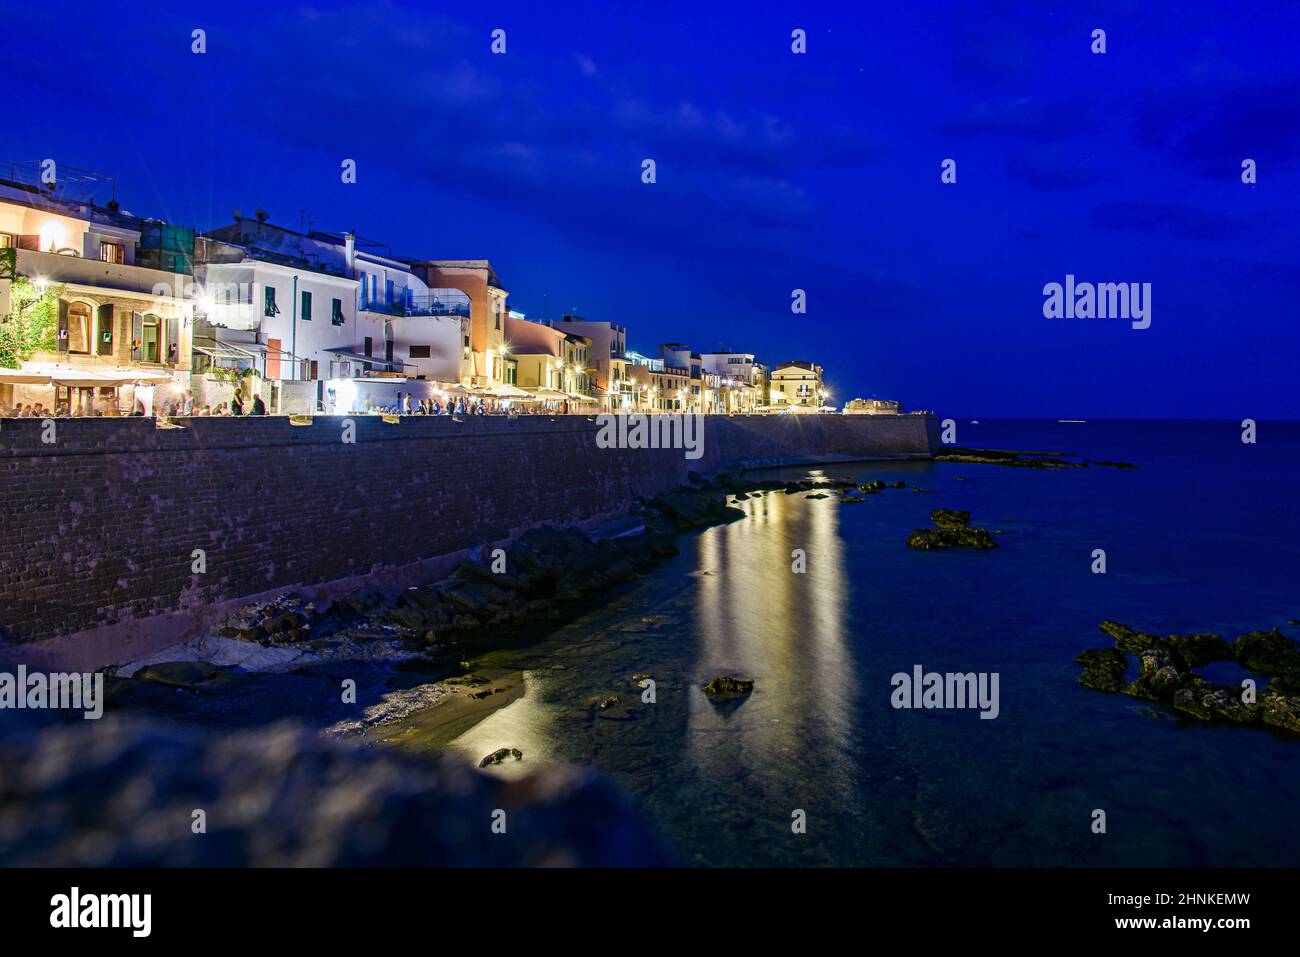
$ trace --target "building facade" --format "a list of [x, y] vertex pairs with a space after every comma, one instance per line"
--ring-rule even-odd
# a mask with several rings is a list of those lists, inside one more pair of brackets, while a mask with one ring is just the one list
[[[113, 200], [102, 206], [90, 198], [74, 198], [68, 190], [21, 178], [0, 180], [0, 324], [0, 343], [7, 343], [0, 365], [0, 406], [42, 405], [46, 410], [86, 415], [130, 413], [139, 403], [148, 413], [179, 400], [189, 388], [193, 315], [193, 231], [124, 214]], [[19, 343], [18, 328], [28, 329], [33, 307], [48, 303], [50, 321], [31, 351]]]
[[822, 366], [803, 360], [792, 360], [776, 367], [772, 373], [770, 391], [772, 412], [815, 413], [822, 411], [823, 404], [830, 397], [824, 386]]

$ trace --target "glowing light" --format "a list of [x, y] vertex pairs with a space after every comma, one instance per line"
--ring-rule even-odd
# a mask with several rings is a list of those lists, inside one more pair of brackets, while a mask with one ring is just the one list
[[51, 220], [42, 225], [39, 231], [41, 249], [45, 251], [56, 251], [67, 246], [67, 230], [63, 223], [56, 220]]

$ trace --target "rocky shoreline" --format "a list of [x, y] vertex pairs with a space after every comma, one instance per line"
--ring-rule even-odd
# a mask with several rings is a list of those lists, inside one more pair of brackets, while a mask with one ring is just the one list
[[[1084, 668], [1077, 681], [1086, 688], [1109, 693], [1120, 693], [1170, 706], [1178, 715], [1195, 721], [1266, 727], [1300, 736], [1300, 645], [1277, 630], [1247, 632], [1231, 642], [1214, 633], [1162, 636], [1139, 631], [1106, 619], [1099, 627], [1116, 642], [1114, 647], [1087, 649], [1074, 660]], [[1249, 672], [1270, 679], [1265, 687], [1257, 692], [1253, 684], [1214, 684], [1194, 670], [1219, 662], [1235, 662]], [[1130, 657], [1137, 660], [1137, 677], [1130, 681]]]
[[1084, 468], [1093, 465], [1127, 470], [1137, 468], [1131, 463], [1106, 460], [1088, 460], [1072, 461], [1073, 454], [1058, 452], [1016, 451], [955, 447], [934, 456], [933, 461], [969, 464], [986, 464], [1017, 468], [1048, 469]]
[[[462, 712], [456, 728], [481, 718], [521, 694], [516, 682], [489, 681], [476, 672], [475, 657], [550, 626], [558, 627], [677, 553], [675, 535], [745, 518], [746, 512], [730, 503], [768, 494], [838, 497], [841, 502], [859, 502], [888, 488], [907, 488], [905, 481], [859, 483], [844, 479], [775, 480], [728, 470], [709, 474], [691, 473], [690, 484], [643, 502], [617, 527], [590, 534], [576, 527], [545, 526], [529, 530], [505, 548], [462, 563], [449, 577], [393, 592], [365, 586], [325, 606], [289, 593], [245, 606], [206, 635], [111, 670], [107, 685], [108, 709], [215, 724], [254, 725], [260, 720], [301, 717], [338, 737], [383, 737], [384, 728], [422, 709], [453, 707]], [[355, 703], [339, 704], [337, 686], [343, 676], [355, 681]]]

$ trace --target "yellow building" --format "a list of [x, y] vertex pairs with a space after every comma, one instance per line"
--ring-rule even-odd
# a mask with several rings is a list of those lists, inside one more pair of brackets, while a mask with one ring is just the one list
[[139, 401], [149, 411], [178, 402], [189, 387], [193, 312], [194, 231], [120, 213], [114, 203], [101, 207], [90, 201], [65, 200], [56, 189], [0, 179], [0, 322], [18, 322], [15, 287], [36, 295], [57, 295], [57, 325], [50, 330], [49, 348], [6, 360], [20, 368], [0, 375], [0, 405], [37, 404], [74, 414], [130, 412]]
[[770, 384], [771, 411], [775, 412], [814, 413], [820, 412], [830, 396], [824, 385], [822, 366], [803, 360], [792, 360], [777, 366], [771, 375]]

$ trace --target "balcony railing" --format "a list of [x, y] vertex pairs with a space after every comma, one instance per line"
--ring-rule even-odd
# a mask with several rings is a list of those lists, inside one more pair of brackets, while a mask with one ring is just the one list
[[453, 295], [440, 295], [416, 296], [403, 298], [398, 295], [393, 302], [371, 301], [364, 298], [360, 299], [358, 305], [359, 310], [392, 317], [451, 316], [470, 317], [470, 301], [468, 296], [462, 293], [457, 296]]

